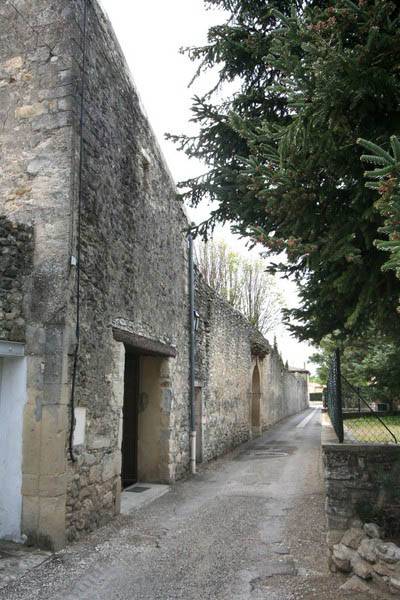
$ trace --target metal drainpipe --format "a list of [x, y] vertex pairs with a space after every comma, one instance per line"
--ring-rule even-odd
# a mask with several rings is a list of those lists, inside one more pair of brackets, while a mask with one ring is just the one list
[[189, 252], [189, 302], [190, 318], [189, 316], [190, 330], [189, 357], [189, 386], [190, 408], [190, 469], [192, 474], [196, 474], [196, 438], [195, 415], [195, 335], [194, 304], [194, 271], [193, 248], [193, 238], [190, 232], [188, 236]]

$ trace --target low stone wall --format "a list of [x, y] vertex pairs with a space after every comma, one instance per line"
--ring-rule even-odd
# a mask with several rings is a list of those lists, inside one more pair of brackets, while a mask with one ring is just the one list
[[331, 426], [327, 415], [323, 415], [324, 425], [322, 445], [325, 473], [326, 497], [326, 511], [328, 531], [328, 543], [330, 547], [340, 539], [352, 518], [361, 516], [372, 507], [377, 506], [378, 500], [381, 511], [385, 509], [385, 492], [384, 487], [385, 479], [400, 462], [400, 448], [394, 445], [372, 444], [340, 444], [336, 442], [336, 437]]
[[29, 226], [14, 223], [0, 215], [0, 339], [16, 342], [25, 342], [24, 284], [26, 275], [31, 269], [33, 249], [32, 230]]
[[369, 592], [368, 582], [374, 582], [384, 589], [398, 596], [400, 592], [400, 549], [395, 543], [382, 541], [382, 530], [375, 523], [367, 523], [363, 525], [360, 520], [356, 519], [351, 522], [351, 526], [344, 534], [339, 543], [333, 546], [330, 560], [331, 570], [354, 575], [340, 588], [344, 591], [351, 592]]
[[[327, 537], [331, 567], [349, 572], [355, 570], [357, 577], [362, 572], [354, 569], [353, 562], [359, 558], [345, 550], [348, 529], [360, 529], [360, 519], [372, 518], [385, 527], [381, 534], [389, 538], [395, 533], [400, 517], [400, 509], [398, 499], [400, 495], [398, 471], [400, 467], [400, 448], [394, 445], [338, 443], [328, 416], [324, 413], [323, 418], [322, 449], [325, 474], [326, 498]], [[373, 565], [377, 562], [377, 569], [368, 567], [368, 579], [377, 576], [393, 577], [388, 573], [376, 573], [380, 566], [380, 554], [369, 559], [363, 553], [364, 545], [360, 557]], [[396, 580], [400, 577], [400, 562], [393, 576]], [[349, 547], [354, 551], [358, 548], [353, 540]], [[360, 544], [363, 536], [359, 531]], [[341, 565], [341, 560], [347, 561]], [[392, 581], [391, 586], [396, 586]], [[363, 563], [362, 568], [367, 566]]]

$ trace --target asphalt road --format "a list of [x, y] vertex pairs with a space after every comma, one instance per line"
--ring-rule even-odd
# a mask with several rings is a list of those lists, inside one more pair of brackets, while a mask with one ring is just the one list
[[0, 592], [0, 598], [10, 600], [207, 600], [293, 600], [302, 598], [334, 600], [344, 597], [337, 589], [344, 580], [339, 575], [331, 576], [327, 570], [324, 525], [319, 410], [310, 409], [276, 425], [262, 436], [203, 468], [195, 477], [174, 486], [171, 492], [128, 517], [120, 517], [112, 524], [87, 537], [84, 541], [73, 545], [25, 576], [17, 583]]

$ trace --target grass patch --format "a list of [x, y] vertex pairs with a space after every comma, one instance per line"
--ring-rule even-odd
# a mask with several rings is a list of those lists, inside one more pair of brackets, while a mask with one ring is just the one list
[[[350, 418], [344, 420], [344, 426], [347, 433], [356, 440], [360, 442], [381, 443], [394, 443], [394, 439], [378, 419], [372, 415], [364, 415], [366, 416]], [[393, 433], [397, 439], [397, 440], [400, 445], [400, 415], [392, 415], [380, 417], [385, 424]]]

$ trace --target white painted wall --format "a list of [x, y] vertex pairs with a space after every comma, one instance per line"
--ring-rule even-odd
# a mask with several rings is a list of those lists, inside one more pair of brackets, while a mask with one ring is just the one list
[[9, 539], [19, 541], [21, 537], [22, 483], [22, 448], [23, 412], [26, 399], [26, 358], [10, 358], [0, 357], [0, 538]]

